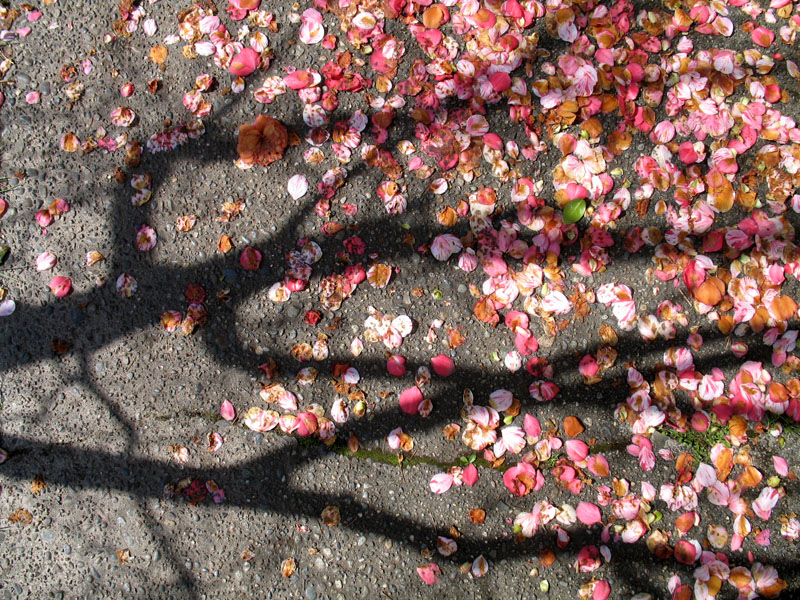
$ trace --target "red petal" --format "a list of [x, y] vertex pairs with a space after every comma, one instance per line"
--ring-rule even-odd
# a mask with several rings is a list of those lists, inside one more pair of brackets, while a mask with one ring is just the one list
[[406, 360], [403, 356], [397, 355], [391, 355], [387, 361], [387, 371], [392, 375], [398, 377], [402, 376], [407, 372], [406, 365]]

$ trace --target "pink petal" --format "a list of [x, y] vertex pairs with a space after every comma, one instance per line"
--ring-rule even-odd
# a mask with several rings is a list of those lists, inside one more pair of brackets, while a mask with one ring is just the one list
[[72, 288], [71, 281], [68, 277], [58, 276], [51, 279], [49, 286], [53, 294], [57, 297], [62, 298], [69, 294]]
[[691, 542], [687, 540], [680, 540], [675, 547], [674, 556], [677, 561], [683, 564], [692, 564], [700, 557], [701, 549], [697, 542]]
[[789, 473], [787, 461], [783, 458], [778, 456], [773, 456], [773, 463], [776, 473], [781, 476], [784, 477], [788, 476]]
[[254, 72], [258, 66], [260, 61], [260, 55], [253, 49], [249, 47], [245, 47], [233, 58], [229, 70], [230, 73], [236, 76], [247, 76]]
[[479, 477], [478, 471], [474, 464], [469, 464], [463, 471], [462, 478], [463, 482], [467, 485], [471, 487], [475, 485], [478, 481]]
[[439, 354], [431, 359], [431, 362], [434, 372], [441, 377], [448, 377], [453, 374], [455, 367], [452, 359], [443, 354]]
[[579, 520], [585, 525], [589, 526], [602, 522], [602, 514], [600, 508], [594, 504], [587, 502], [580, 502], [576, 510], [576, 514]]
[[257, 271], [260, 266], [262, 258], [262, 254], [256, 249], [248, 245], [242, 252], [240, 256], [240, 263], [244, 269], [252, 271]]
[[599, 366], [595, 358], [591, 355], [587, 353], [581, 360], [579, 364], [579, 373], [584, 377], [593, 377], [597, 374], [599, 370]]
[[287, 87], [293, 90], [300, 90], [317, 85], [321, 80], [320, 74], [307, 70], [298, 70], [285, 76], [283, 80]]
[[572, 439], [565, 442], [565, 447], [568, 457], [575, 462], [580, 462], [586, 459], [588, 455], [588, 445], [580, 440]]
[[294, 431], [301, 437], [308, 437], [317, 431], [318, 427], [318, 421], [315, 413], [307, 412], [302, 412], [297, 415], [297, 420]]
[[419, 567], [416, 570], [421, 579], [428, 585], [433, 585], [439, 581], [441, 576], [440, 568], [436, 564], [431, 562], [427, 566]]
[[527, 435], [533, 438], [538, 438], [541, 434], [541, 427], [538, 419], [534, 416], [526, 413], [523, 424], [526, 435]]
[[419, 411], [419, 406], [423, 400], [423, 394], [417, 386], [409, 387], [401, 393], [399, 397], [399, 404], [402, 411], [408, 414], [417, 414]]
[[220, 414], [224, 420], [228, 421], [232, 421], [235, 417], [235, 408], [231, 402], [227, 399], [223, 401], [220, 410]]
[[405, 357], [398, 355], [391, 355], [387, 361], [387, 371], [392, 375], [398, 377], [403, 376], [407, 372], [406, 365], [406, 361]]
[[498, 134], [492, 133], [486, 133], [483, 137], [484, 144], [495, 150], [503, 150], [503, 144], [502, 140]]
[[574, 182], [570, 182], [567, 186], [566, 192], [568, 199], [572, 200], [579, 199], [579, 198], [584, 199], [588, 197], [589, 193], [586, 187], [580, 184]]
[[775, 36], [773, 32], [769, 30], [764, 27], [758, 27], [751, 32], [751, 37], [754, 43], [762, 47], [768, 47], [774, 42]]
[[607, 600], [610, 594], [610, 586], [608, 582], [604, 580], [601, 580], [596, 582], [593, 589], [592, 600]]
[[587, 462], [590, 472], [594, 475], [600, 477], [609, 475], [609, 466], [607, 461], [603, 455], [596, 454], [589, 457]]
[[37, 212], [35, 216], [35, 220], [40, 226], [40, 227], [44, 228], [50, 225], [52, 221], [52, 216], [48, 210], [42, 209]]

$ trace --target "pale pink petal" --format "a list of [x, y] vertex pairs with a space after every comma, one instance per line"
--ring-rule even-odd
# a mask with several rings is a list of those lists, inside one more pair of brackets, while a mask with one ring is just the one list
[[223, 438], [219, 433], [215, 432], [211, 432], [208, 437], [208, 445], [207, 450], [210, 452], [216, 452], [222, 446], [223, 442]]
[[437, 549], [439, 553], [443, 556], [447, 557], [453, 555], [457, 550], [457, 543], [453, 539], [442, 536], [437, 536]]
[[488, 563], [482, 554], [474, 560], [472, 564], [471, 571], [472, 575], [477, 578], [483, 577], [487, 572], [489, 567]]
[[144, 21], [143, 28], [145, 35], [149, 37], [154, 35], [157, 30], [157, 26], [155, 20], [151, 18], [149, 18]]
[[392, 430], [387, 437], [387, 442], [389, 446], [392, 450], [398, 450], [401, 444], [400, 435], [403, 433], [402, 428], [399, 427]]
[[50, 252], [43, 252], [37, 257], [36, 262], [36, 267], [37, 271], [43, 271], [48, 270], [54, 267], [57, 261], [56, 256]]
[[432, 492], [438, 494], [444, 493], [452, 487], [453, 483], [453, 476], [449, 473], [438, 473], [432, 477], [429, 485]]
[[773, 456], [773, 462], [774, 468], [777, 474], [785, 478], [789, 474], [788, 465], [787, 461], [783, 458], [778, 456]]
[[508, 451], [517, 454], [523, 450], [526, 444], [524, 430], [517, 426], [509, 426], [503, 428], [501, 431], [503, 443]]

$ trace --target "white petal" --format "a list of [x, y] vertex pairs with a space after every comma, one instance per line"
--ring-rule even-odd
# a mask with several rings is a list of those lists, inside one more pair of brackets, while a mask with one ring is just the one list
[[296, 200], [304, 196], [308, 190], [308, 182], [306, 177], [301, 174], [296, 174], [290, 178], [287, 184], [287, 189], [292, 198]]
[[7, 300], [0, 301], [0, 317], [4, 317], [9, 316], [15, 311], [16, 306], [14, 300], [10, 299], [5, 299]]

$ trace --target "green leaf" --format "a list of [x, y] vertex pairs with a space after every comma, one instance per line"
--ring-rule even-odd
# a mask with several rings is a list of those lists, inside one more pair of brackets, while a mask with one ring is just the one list
[[6, 260], [10, 252], [10, 248], [8, 246], [4, 245], [0, 247], [0, 265], [2, 265]]
[[477, 458], [477, 456], [474, 452], [473, 454], [471, 454], [468, 460], [469, 465], [470, 464], [474, 463]]
[[442, 298], [443, 297], [443, 293], [439, 290], [438, 289], [434, 289], [432, 292], [432, 294], [433, 298], [437, 299], [437, 300]]
[[565, 207], [563, 213], [563, 217], [564, 223], [568, 224], [577, 223], [584, 215], [586, 208], [586, 203], [584, 199], [576, 198], [568, 203]]

